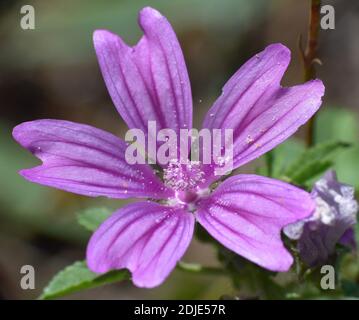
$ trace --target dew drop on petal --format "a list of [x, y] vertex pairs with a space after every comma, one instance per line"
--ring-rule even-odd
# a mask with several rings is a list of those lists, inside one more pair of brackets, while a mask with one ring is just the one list
[[248, 135], [246, 138], [245, 142], [248, 144], [252, 143], [254, 140], [251, 136], [252, 135]]

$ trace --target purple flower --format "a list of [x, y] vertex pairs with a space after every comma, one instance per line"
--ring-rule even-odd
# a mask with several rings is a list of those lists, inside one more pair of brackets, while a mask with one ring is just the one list
[[[209, 233], [227, 248], [265, 268], [277, 271], [289, 270], [293, 260], [281, 241], [281, 230], [284, 226], [309, 216], [315, 208], [309, 193], [283, 182], [254, 175], [242, 174], [228, 178], [213, 193], [209, 186], [220, 177], [213, 174], [217, 165], [183, 164], [172, 163], [164, 169], [164, 183], [147, 164], [129, 165], [125, 160], [126, 143], [112, 134], [86, 125], [57, 120], [39, 120], [21, 124], [14, 129], [13, 135], [18, 142], [43, 161], [41, 166], [20, 171], [27, 180], [84, 195], [117, 198], [144, 198], [151, 199], [130, 204], [118, 210], [98, 228], [90, 240], [87, 251], [88, 267], [95, 272], [102, 273], [112, 269], [128, 268], [132, 273], [133, 282], [139, 287], [153, 287], [162, 283], [185, 252], [192, 238], [195, 221], [199, 222]], [[99, 30], [94, 33], [94, 45], [105, 82], [117, 110], [130, 128], [138, 128], [146, 132], [148, 121], [156, 121], [157, 129], [171, 128], [178, 133], [181, 128], [192, 128], [192, 100], [190, 84], [182, 52], [175, 34], [166, 18], [154, 9], [144, 8], [139, 15], [139, 24], [145, 34], [134, 47], [127, 46], [120, 37], [108, 31]], [[280, 87], [280, 81], [290, 61], [290, 50], [281, 44], [273, 44], [255, 56], [242, 66], [225, 85], [221, 94], [203, 120], [203, 129], [234, 129], [233, 167], [237, 168], [264, 154], [288, 138], [319, 109], [324, 91], [323, 82], [316, 80], [288, 88]]]
[[316, 210], [312, 216], [303, 220], [287, 226], [284, 229], [284, 233], [290, 238], [294, 240], [298, 240], [298, 249], [301, 259], [310, 266], [322, 265], [326, 263], [328, 259], [335, 251], [335, 247], [338, 242], [349, 247], [354, 248], [356, 245], [354, 232], [352, 227], [356, 224], [356, 216], [358, 209], [358, 204], [354, 197], [354, 187], [338, 182], [335, 171], [330, 170], [322, 178], [315, 183], [312, 192], [312, 196], [316, 203]]

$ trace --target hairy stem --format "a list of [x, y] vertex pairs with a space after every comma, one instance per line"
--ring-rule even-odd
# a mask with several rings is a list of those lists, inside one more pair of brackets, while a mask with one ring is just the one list
[[[320, 16], [321, 0], [311, 0], [311, 7], [310, 12], [309, 27], [306, 46], [305, 51], [301, 50], [302, 54], [303, 61], [304, 67], [304, 80], [307, 81], [316, 78], [316, 74], [315, 63], [320, 61], [318, 58], [318, 44], [320, 25]], [[306, 132], [306, 143], [308, 147], [312, 146], [314, 143], [315, 119], [314, 115], [309, 121], [307, 125]]]

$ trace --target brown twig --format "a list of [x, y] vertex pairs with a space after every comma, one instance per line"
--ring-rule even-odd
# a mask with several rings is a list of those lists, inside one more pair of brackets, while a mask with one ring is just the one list
[[[321, 0], [311, 0], [311, 5], [307, 43], [304, 51], [301, 45], [301, 38], [299, 39], [300, 43], [300, 51], [302, 56], [304, 67], [304, 80], [307, 81], [316, 78], [316, 73], [315, 64], [317, 63], [322, 64], [318, 57], [318, 42], [320, 26], [320, 16]], [[308, 147], [312, 146], [314, 142], [315, 118], [316, 117], [312, 117], [309, 121], [307, 125], [306, 132], [306, 143]]]

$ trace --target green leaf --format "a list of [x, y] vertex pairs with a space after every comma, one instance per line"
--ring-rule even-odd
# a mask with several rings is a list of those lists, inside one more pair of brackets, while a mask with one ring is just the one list
[[348, 280], [343, 280], [342, 283], [342, 288], [346, 296], [351, 297], [359, 298], [359, 284]]
[[45, 289], [39, 299], [51, 299], [56, 298], [86, 289], [92, 288], [106, 284], [126, 280], [130, 278], [130, 273], [126, 269], [115, 271], [111, 271], [101, 275], [94, 273], [88, 269], [85, 261], [78, 261], [56, 274]]
[[77, 215], [77, 220], [79, 224], [85, 228], [90, 231], [94, 231], [99, 227], [102, 222], [110, 216], [112, 212], [110, 209], [106, 208], [90, 208], [85, 210]]
[[336, 158], [334, 168], [337, 172], [338, 176], [342, 182], [352, 185], [359, 189], [359, 170], [357, 170], [359, 161], [359, 145], [358, 140], [359, 128], [358, 124], [359, 122], [359, 118], [357, 113], [344, 106], [336, 107], [326, 106], [319, 111], [316, 121], [316, 141], [320, 143], [325, 141], [334, 140], [346, 141], [353, 144], [352, 148], [344, 153], [339, 154]]
[[322, 161], [314, 162], [306, 164], [303, 168], [302, 170], [298, 170], [298, 172], [292, 175], [293, 176], [287, 174], [285, 175], [291, 183], [292, 182], [293, 182], [300, 185], [303, 185], [310, 180], [323, 173], [327, 170], [333, 166], [333, 161], [329, 160], [324, 160]]
[[299, 184], [304, 184], [313, 178], [321, 174], [333, 165], [332, 156], [338, 151], [345, 148], [351, 146], [347, 143], [341, 142], [324, 142], [326, 143], [319, 144], [303, 152], [287, 169], [284, 173], [284, 177], [289, 178], [289, 181]]
[[177, 265], [177, 269], [188, 272], [193, 273], [200, 273], [210, 275], [223, 275], [227, 272], [225, 270], [219, 267], [214, 267], [202, 266], [201, 264], [195, 263], [188, 263], [183, 261], [179, 261]]
[[279, 178], [287, 169], [305, 150], [305, 145], [299, 140], [294, 139], [290, 139], [271, 151], [274, 154], [273, 157], [274, 158], [272, 166], [271, 175], [272, 177]]
[[256, 168], [256, 174], [265, 176], [272, 177], [273, 175], [273, 170], [276, 163], [275, 158], [276, 155], [275, 150], [272, 150], [263, 155], [263, 158], [265, 165]]
[[256, 174], [263, 175], [275, 178], [281, 178], [284, 172], [287, 168], [296, 158], [302, 154], [305, 149], [304, 144], [299, 140], [291, 138], [274, 149], [266, 153], [262, 158], [264, 164], [256, 168]]

